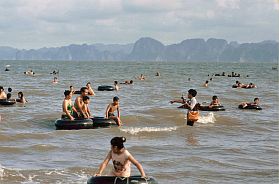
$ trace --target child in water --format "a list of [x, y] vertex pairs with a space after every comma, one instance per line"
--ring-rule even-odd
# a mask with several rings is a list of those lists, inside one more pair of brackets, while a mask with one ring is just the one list
[[244, 108], [247, 106], [258, 106], [260, 102], [259, 98], [254, 98], [254, 102], [249, 102], [251, 103], [247, 102], [242, 102], [241, 104], [243, 107]]
[[26, 103], [27, 101], [24, 96], [23, 92], [19, 91], [21, 92], [18, 92], [18, 99], [16, 101], [20, 103]]
[[[107, 106], [106, 113], [106, 118], [112, 119], [116, 122], [118, 126], [121, 126], [120, 113], [119, 99], [116, 95], [113, 99], [113, 103], [111, 103]], [[117, 116], [114, 115], [114, 111], [116, 111], [117, 109]]]
[[114, 168], [111, 174], [111, 175], [119, 177], [130, 177], [131, 173], [131, 163], [133, 163], [138, 169], [141, 174], [141, 177], [145, 178], [146, 176], [141, 164], [126, 150], [123, 144], [123, 143], [127, 141], [125, 137], [115, 137], [111, 139], [111, 149], [103, 162], [100, 166], [95, 176], [100, 176], [108, 164], [110, 160], [112, 160]]
[[209, 108], [212, 108], [214, 106], [220, 106], [221, 105], [219, 100], [217, 96], [215, 94], [212, 98], [212, 102], [210, 103]]
[[90, 101], [90, 98], [88, 96], [84, 96], [83, 99], [82, 111], [84, 112], [84, 118], [90, 118], [91, 116], [91, 114], [88, 106]]

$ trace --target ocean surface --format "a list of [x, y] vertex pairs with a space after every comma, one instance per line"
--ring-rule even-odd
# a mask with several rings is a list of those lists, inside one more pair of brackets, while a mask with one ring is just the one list
[[[177, 184], [196, 183], [200, 184], [215, 183], [241, 184], [278, 183], [279, 138], [278, 127], [278, 70], [271, 70], [277, 63], [220, 63], [137, 62], [94, 62], [50, 61], [0, 61], [0, 85], [4, 86], [6, 92], [9, 86], [13, 89], [12, 97], [17, 98], [17, 92], [23, 91], [28, 101], [27, 105], [18, 104], [8, 107], [0, 105], [0, 184], [18, 183], [27, 184], [52, 183], [85, 183], [90, 176], [94, 174], [110, 149], [110, 139], [115, 136], [125, 136], [127, 140], [125, 146], [142, 165], [147, 175], [155, 177], [160, 184]], [[72, 84], [76, 90], [85, 85], [89, 80], [97, 96], [91, 97], [90, 108], [93, 115], [103, 116], [107, 105], [115, 95], [120, 98], [121, 116], [124, 125], [120, 128], [113, 128], [63, 131], [65, 130], [55, 130], [54, 121], [60, 117], [62, 102], [64, 97], [63, 92]], [[217, 95], [227, 111], [219, 112], [201, 112], [201, 118], [193, 127], [187, 126], [184, 118], [186, 110], [177, 108], [178, 104], [169, 104], [170, 99], [180, 98], [182, 94], [186, 95], [190, 88], [196, 89], [198, 102], [205, 104], [210, 102], [213, 95]], [[134, 80], [134, 85], [121, 85], [120, 91], [104, 92], [97, 91], [98, 85], [112, 85], [115, 80], [122, 82], [126, 80]], [[253, 101], [254, 97], [259, 97], [263, 111], [247, 110], [241, 110], [237, 108], [242, 101]], [[238, 80], [245, 83], [255, 83], [258, 88], [250, 89], [236, 89], [231, 87]], [[210, 76], [214, 74], [223, 72], [230, 75], [232, 71], [241, 74], [240, 78]], [[53, 76], [49, 74], [54, 70], [59, 70], [59, 84], [52, 84]], [[31, 69], [36, 73], [34, 77], [22, 74]], [[142, 81], [136, 79], [140, 74], [144, 74], [147, 79]], [[139, 175], [138, 169], [132, 165], [132, 174]], [[203, 83], [212, 77], [208, 87], [202, 87]], [[103, 174], [108, 174], [112, 167], [110, 163]], [[6, 65], [10, 65], [10, 71], [4, 72]], [[157, 71], [162, 75], [159, 77], [154, 76]]]

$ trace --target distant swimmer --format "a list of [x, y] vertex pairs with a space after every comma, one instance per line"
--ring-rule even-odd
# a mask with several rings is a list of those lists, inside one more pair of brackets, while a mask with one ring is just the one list
[[[120, 111], [119, 99], [116, 95], [113, 99], [113, 102], [111, 103], [107, 106], [105, 116], [106, 114], [106, 118], [112, 119], [116, 122], [118, 126], [121, 126]], [[117, 109], [117, 116], [114, 115], [114, 111], [116, 111]]]
[[3, 86], [0, 86], [0, 99], [7, 99], [7, 95], [4, 90]]
[[130, 80], [126, 80], [122, 83], [119, 84], [133, 84], [133, 80], [128, 81]]
[[145, 80], [146, 79], [144, 75], [142, 74], [137, 78], [140, 80]]
[[95, 174], [95, 176], [101, 176], [104, 170], [108, 164], [111, 159], [112, 161], [113, 165], [112, 174], [110, 175], [116, 176], [121, 178], [124, 177], [130, 177], [131, 173], [131, 163], [135, 165], [141, 174], [141, 178], [146, 178], [146, 176], [141, 164], [126, 150], [123, 143], [127, 141], [125, 137], [115, 137], [110, 140], [111, 145], [111, 149], [108, 153], [105, 159], [99, 167], [98, 171]]
[[114, 81], [114, 87], [116, 91], [118, 91], [120, 87], [119, 88], [118, 81]]
[[69, 87], [69, 91], [73, 94], [75, 94], [75, 91], [73, 86], [72, 85]]
[[89, 82], [87, 82], [86, 87], [88, 90], [88, 95], [93, 96], [95, 95], [95, 93], [91, 86], [91, 83]]
[[56, 77], [55, 76], [52, 82], [53, 83], [57, 84], [58, 82], [58, 78]]
[[24, 72], [25, 75], [34, 76], [36, 74], [31, 70]]
[[207, 79], [203, 85], [203, 87], [208, 87], [208, 85], [209, 81]]
[[244, 108], [248, 106], [259, 106], [260, 101], [259, 98], [254, 98], [254, 102], [243, 102], [239, 105], [243, 106], [241, 107]]
[[27, 103], [27, 101], [25, 97], [24, 96], [23, 92], [21, 91], [19, 92], [18, 93], [18, 99], [16, 101], [20, 103]]
[[158, 72], [156, 72], [155, 76], [160, 76], [160, 73]]

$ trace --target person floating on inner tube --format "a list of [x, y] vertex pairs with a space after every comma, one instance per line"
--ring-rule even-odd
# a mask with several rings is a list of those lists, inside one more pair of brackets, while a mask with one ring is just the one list
[[107, 155], [105, 159], [99, 167], [98, 171], [95, 174], [95, 176], [101, 176], [103, 171], [106, 167], [111, 159], [114, 165], [111, 175], [119, 177], [130, 177], [131, 173], [131, 163], [133, 163], [138, 169], [141, 174], [141, 177], [144, 178], [146, 177], [145, 173], [141, 164], [130, 154], [128, 150], [127, 151], [122, 143], [126, 142], [126, 138], [124, 137], [115, 137], [110, 140], [111, 145], [111, 149]]
[[260, 101], [259, 98], [254, 98], [254, 102], [243, 102], [239, 105], [242, 105], [243, 109], [244, 108], [248, 106], [259, 106]]
[[54, 77], [53, 81], [51, 82], [55, 84], [58, 83], [58, 78], [56, 77]]
[[76, 108], [72, 105], [72, 100], [71, 102], [72, 95], [71, 91], [67, 90], [64, 93], [65, 97], [63, 101], [62, 107], [63, 113], [61, 117], [63, 119], [67, 119], [74, 120], [74, 118], [73, 113], [76, 112], [77, 114], [77, 112]]
[[[182, 97], [181, 99], [177, 100], [172, 100], [170, 101], [171, 105], [173, 103], [181, 103], [185, 105], [185, 109], [186, 108], [188, 109], [187, 116], [190, 111], [194, 111], [195, 112], [199, 110], [195, 108], [197, 104], [198, 104], [196, 99], [195, 96], [197, 95], [197, 91], [193, 89], [189, 89], [191, 90], [188, 90], [188, 97], [190, 100], [186, 102], [186, 100]], [[190, 121], [192, 120], [187, 119], [187, 125], [192, 126], [193, 126], [193, 125], [195, 121]]]
[[7, 98], [7, 96], [4, 90], [3, 86], [0, 86], [0, 100], [8, 99]]
[[217, 96], [215, 94], [212, 98], [212, 102], [210, 103], [209, 108], [212, 108], [214, 106], [220, 106], [221, 104]]
[[83, 87], [79, 90], [81, 91], [81, 95], [76, 97], [75, 101], [74, 106], [77, 111], [78, 112], [74, 112], [74, 118], [76, 118], [83, 119], [87, 117], [86, 114], [87, 113], [83, 111], [82, 108], [84, 102], [83, 101], [83, 97], [88, 95], [88, 91], [87, 87]]
[[[116, 95], [113, 99], [113, 103], [111, 103], [107, 106], [105, 116], [107, 118], [112, 119], [116, 122], [118, 126], [121, 126], [120, 112], [119, 99]], [[114, 111], [116, 111], [117, 109], [117, 116], [114, 115]]]
[[83, 99], [82, 111], [83, 111], [85, 116], [83, 117], [86, 118], [90, 118], [91, 116], [90, 110], [88, 104], [89, 106], [90, 98], [88, 96], [84, 96]]

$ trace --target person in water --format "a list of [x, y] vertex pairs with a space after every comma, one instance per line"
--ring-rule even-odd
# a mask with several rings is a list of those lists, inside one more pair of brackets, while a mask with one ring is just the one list
[[254, 98], [254, 102], [243, 102], [239, 105], [242, 105], [243, 109], [244, 108], [247, 106], [258, 106], [260, 102], [259, 98]]
[[140, 80], [145, 80], [145, 76], [142, 74], [137, 78]]
[[117, 92], [119, 89], [118, 81], [114, 81], [114, 87]]
[[84, 112], [84, 118], [90, 118], [91, 116], [91, 115], [89, 107], [90, 98], [88, 96], [84, 96], [83, 99], [82, 111]]
[[89, 82], [87, 82], [86, 87], [88, 90], [88, 95], [92, 96], [96, 95], [95, 94], [91, 86], [91, 83]]
[[75, 92], [74, 87], [71, 85], [69, 88], [70, 91], [73, 95]]
[[78, 95], [75, 100], [74, 106], [77, 112], [73, 112], [75, 113], [73, 114], [75, 118], [78, 118], [82, 119], [86, 117], [86, 115], [84, 111], [83, 112], [82, 107], [84, 102], [83, 101], [83, 97], [88, 95], [88, 89], [87, 87], [83, 87], [80, 89], [81, 93], [79, 97]]
[[160, 76], [160, 73], [158, 72], [156, 72], [155, 76]]
[[219, 100], [217, 96], [215, 94], [212, 98], [212, 102], [210, 103], [209, 108], [212, 108], [214, 106], [220, 106], [221, 105]]
[[74, 120], [74, 116], [73, 115], [75, 111], [77, 114], [77, 112], [76, 108], [72, 105], [72, 100], [71, 102], [72, 95], [71, 91], [67, 90], [64, 93], [65, 97], [63, 101], [62, 107], [63, 113], [61, 117], [63, 119], [67, 119]]
[[[113, 103], [111, 103], [107, 106], [105, 115], [106, 117], [107, 118], [112, 119], [116, 122], [118, 126], [121, 126], [120, 111], [119, 99], [116, 95], [113, 99]], [[116, 111], [117, 109], [117, 116], [114, 115], [114, 111]]]
[[52, 83], [56, 83], [54, 84], [58, 83], [58, 78], [56, 77], [55, 76], [52, 82]]
[[[177, 100], [172, 100], [170, 101], [171, 105], [173, 103], [180, 103], [184, 104], [185, 108], [189, 109], [188, 110], [187, 115], [188, 118], [188, 115], [190, 111], [195, 112], [199, 111], [198, 110], [197, 101], [195, 97], [196, 97], [197, 93], [197, 91], [193, 89], [189, 89], [191, 90], [188, 90], [188, 96], [189, 100], [187, 101], [182, 97], [181, 99]], [[192, 121], [187, 118], [187, 124], [187, 125], [192, 126], [193, 126], [193, 125], [195, 121]]]
[[113, 169], [111, 175], [119, 177], [130, 177], [131, 173], [131, 163], [135, 165], [141, 174], [141, 178], [145, 178], [146, 176], [142, 166], [129, 152], [126, 148], [125, 148], [123, 143], [127, 141], [125, 137], [115, 137], [110, 140], [111, 145], [111, 149], [108, 153], [104, 161], [100, 165], [98, 170], [95, 174], [95, 176], [101, 176], [104, 170], [108, 164], [111, 159], [113, 164]]
[[129, 84], [133, 84], [133, 80], [128, 81], [130, 80], [126, 80], [122, 83], [119, 84], [124, 84], [128, 85]]
[[209, 81], [207, 79], [203, 85], [203, 87], [208, 87], [208, 85]]
[[24, 96], [23, 92], [19, 91], [21, 92], [18, 92], [18, 99], [16, 101], [20, 103], [27, 103], [27, 101]]
[[7, 95], [4, 90], [3, 86], [0, 86], [0, 100], [2, 100], [7, 99]]

